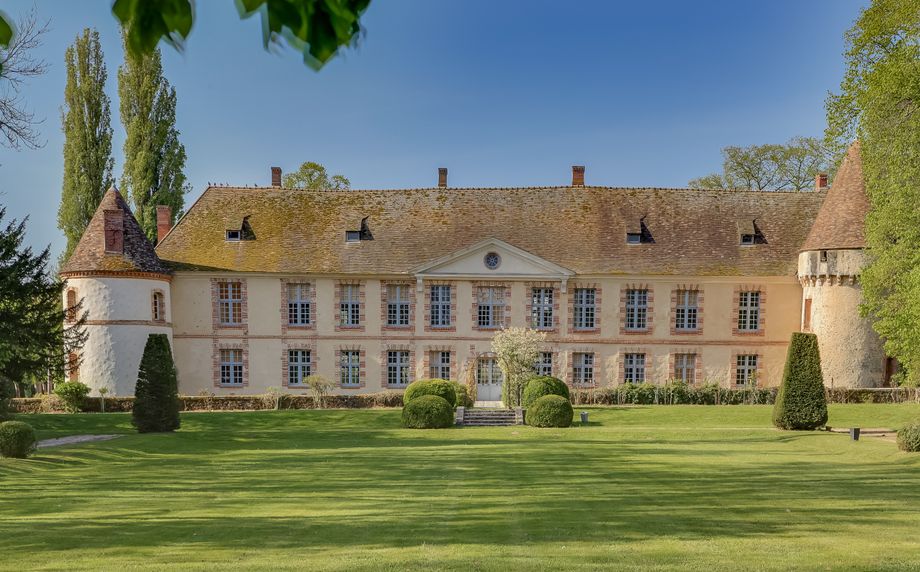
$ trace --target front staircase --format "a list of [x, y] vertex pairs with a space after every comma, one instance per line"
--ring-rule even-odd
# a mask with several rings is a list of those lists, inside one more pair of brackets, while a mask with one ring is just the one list
[[520, 408], [511, 409], [503, 408], [475, 408], [458, 407], [456, 413], [456, 424], [464, 426], [504, 426], [521, 425], [524, 421], [523, 410]]

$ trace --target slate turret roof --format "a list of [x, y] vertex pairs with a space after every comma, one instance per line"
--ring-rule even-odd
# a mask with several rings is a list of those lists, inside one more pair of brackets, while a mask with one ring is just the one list
[[802, 251], [841, 249], [857, 249], [865, 247], [865, 219], [869, 209], [869, 201], [866, 192], [859, 143], [855, 142], [849, 148], [834, 178], [825, 200], [806, 239], [801, 248]]
[[[144, 234], [126, 202], [117, 189], [113, 187], [106, 192], [78, 244], [60, 271], [61, 276], [98, 272], [110, 273], [124, 272], [129, 273], [136, 272], [166, 274], [171, 273], [171, 269], [158, 258], [153, 246]], [[123, 225], [123, 252], [106, 252], [105, 241], [105, 211], [118, 211], [122, 211]]]

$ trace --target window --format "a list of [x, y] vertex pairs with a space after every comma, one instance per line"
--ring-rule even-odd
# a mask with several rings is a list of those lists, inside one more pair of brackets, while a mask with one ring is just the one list
[[648, 294], [648, 290], [644, 289], [628, 289], [626, 292], [626, 305], [625, 324], [626, 330], [633, 331], [641, 331], [647, 329]]
[[347, 327], [357, 327], [360, 323], [360, 286], [353, 284], [345, 284], [340, 286], [340, 325]]
[[498, 328], [504, 324], [504, 288], [500, 287], [480, 287], [478, 290], [478, 326], [481, 328]]
[[495, 358], [481, 358], [478, 363], [477, 368], [477, 384], [495, 384], [502, 383], [503, 378], [501, 370]]
[[450, 351], [432, 351], [429, 357], [430, 363], [430, 368], [429, 377], [435, 379], [442, 379], [449, 380], [451, 376], [451, 360]]
[[735, 381], [736, 385], [744, 385], [751, 384], [756, 382], [756, 378], [758, 355], [738, 355], [736, 359], [736, 370]]
[[360, 242], [361, 238], [360, 231], [346, 231], [346, 242], [352, 243], [353, 242]]
[[406, 386], [409, 382], [409, 351], [403, 350], [398, 350], [394, 351], [387, 351], [387, 384], [390, 386]]
[[495, 270], [499, 267], [501, 263], [501, 259], [500, 255], [494, 252], [490, 252], [485, 255], [484, 259], [484, 263], [487, 268], [491, 270]]
[[67, 372], [67, 376], [69, 381], [79, 381], [79, 371], [80, 359], [77, 353], [69, 353], [67, 359], [66, 366]]
[[242, 323], [242, 286], [240, 282], [231, 282], [225, 281], [218, 283], [219, 315], [220, 324], [225, 325], [238, 325]]
[[821, 262], [827, 262], [828, 258], [828, 254], [827, 250], [821, 250], [819, 256], [820, 263]]
[[241, 349], [220, 349], [220, 384], [230, 386], [239, 386], [243, 385], [243, 353]]
[[740, 243], [745, 246], [754, 245], [755, 243], [755, 234], [742, 234]]
[[738, 330], [743, 331], [750, 332], [759, 331], [760, 300], [760, 292], [740, 292], [739, 297], [738, 324]]
[[241, 241], [241, 230], [232, 229], [228, 229], [226, 232], [226, 241]]
[[574, 353], [573, 358], [573, 384], [593, 384], [594, 380], [594, 353]]
[[640, 244], [642, 236], [641, 233], [627, 233], [626, 238], [626, 244], [633, 245]]
[[76, 320], [77, 293], [75, 289], [68, 289], [66, 297], [65, 320], [69, 323], [75, 322]]
[[596, 329], [596, 289], [592, 288], [577, 288], [574, 290], [573, 317], [573, 325], [576, 330]]
[[161, 292], [154, 292], [152, 295], [152, 317], [153, 321], [165, 321], [165, 307], [164, 294]]
[[675, 328], [680, 331], [696, 331], [698, 324], [698, 292], [694, 290], [678, 290], [677, 295], [677, 303], [675, 311]]
[[553, 288], [532, 288], [532, 295], [531, 309], [532, 327], [535, 329], [552, 329], [554, 325], [553, 313], [554, 293]]
[[287, 285], [288, 305], [288, 324], [292, 326], [306, 326], [310, 324], [312, 319], [312, 310], [310, 298], [310, 285], [303, 283], [290, 283]]
[[343, 387], [360, 385], [360, 352], [357, 350], [342, 350], [340, 356], [340, 362], [341, 384]]
[[436, 328], [451, 327], [451, 289], [450, 285], [432, 285], [430, 288], [430, 326]]
[[676, 354], [674, 362], [674, 371], [673, 373], [674, 379], [690, 384], [695, 383], [695, 376], [696, 354]]
[[812, 305], [812, 299], [807, 297], [804, 301], [803, 316], [803, 326], [802, 328], [804, 332], [811, 332]]
[[646, 378], [645, 373], [645, 369], [646, 357], [644, 353], [628, 353], [624, 355], [624, 377], [623, 381], [626, 383], [633, 383], [638, 384], [644, 382]]
[[408, 327], [410, 324], [410, 318], [409, 285], [387, 285], [387, 326], [396, 327]]
[[552, 376], [553, 372], [553, 352], [540, 352], [538, 361], [535, 368], [538, 375], [543, 376]]
[[310, 350], [300, 349], [288, 350], [288, 386], [299, 386], [303, 385], [303, 380], [312, 374], [312, 355]]

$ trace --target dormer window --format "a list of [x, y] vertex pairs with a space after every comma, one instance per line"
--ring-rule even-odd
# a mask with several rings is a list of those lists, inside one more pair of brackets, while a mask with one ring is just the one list
[[755, 245], [755, 234], [741, 234], [741, 245]]
[[767, 241], [757, 224], [757, 220], [752, 217], [737, 220], [736, 222], [739, 238], [739, 244], [743, 246], [750, 246], [767, 243]]
[[828, 258], [828, 254], [827, 250], [821, 250], [819, 255], [820, 259], [820, 262], [825, 263], [827, 262]]
[[368, 222], [368, 217], [364, 217], [361, 221], [360, 226], [360, 230], [354, 231], [346, 231], [345, 238], [347, 243], [351, 243], [370, 240], [374, 240], [373, 234], [371, 233]]
[[650, 244], [655, 242], [649, 229], [645, 222], [645, 216], [643, 216], [633, 224], [628, 224], [626, 231], [626, 244], [631, 245]]
[[360, 231], [346, 231], [345, 236], [346, 242], [360, 242], [361, 238]]
[[249, 216], [245, 216], [242, 221], [241, 225], [239, 229], [227, 229], [225, 237], [227, 241], [235, 242], [238, 241], [248, 241], [255, 240], [256, 238], [255, 234], [249, 222]]
[[241, 230], [229, 230], [229, 228], [226, 232], [226, 241], [241, 241]]
[[632, 245], [639, 244], [642, 242], [641, 237], [642, 239], [641, 233], [627, 233], [626, 238], [626, 243]]

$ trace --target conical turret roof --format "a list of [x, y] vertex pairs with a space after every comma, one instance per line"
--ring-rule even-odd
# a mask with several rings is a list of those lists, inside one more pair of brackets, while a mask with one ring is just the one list
[[858, 140], [850, 146], [833, 180], [832, 184], [811, 228], [810, 232], [800, 250], [805, 251], [843, 249], [857, 249], [865, 247], [865, 219], [869, 209], [869, 202], [865, 187], [859, 144]]
[[[167, 274], [172, 272], [157, 256], [151, 243], [146, 237], [123, 197], [116, 188], [112, 187], [105, 194], [75, 249], [60, 271], [61, 275], [92, 272], [137, 272]], [[105, 241], [105, 211], [121, 211], [123, 222], [123, 247], [121, 252], [107, 252]]]

